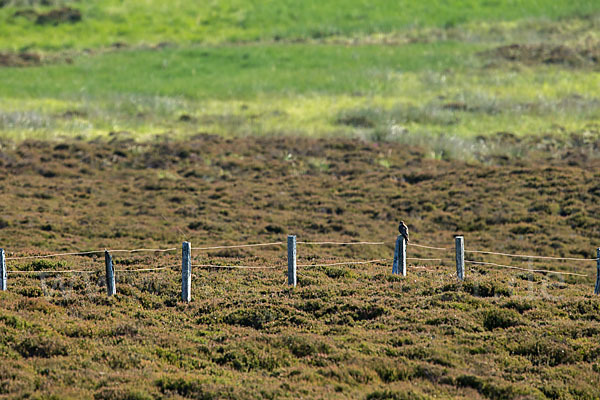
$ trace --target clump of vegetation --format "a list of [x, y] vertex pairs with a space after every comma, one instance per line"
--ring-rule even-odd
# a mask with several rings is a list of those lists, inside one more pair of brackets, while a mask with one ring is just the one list
[[65, 266], [64, 262], [59, 260], [45, 259], [35, 259], [27, 264], [23, 269], [33, 271], [48, 271], [57, 270]]
[[241, 308], [230, 313], [224, 318], [224, 322], [233, 325], [237, 325], [245, 327], [250, 327], [259, 330], [266, 328], [271, 323], [280, 319], [283, 315], [280, 311], [275, 308], [267, 307], [258, 307], [256, 308]]
[[516, 346], [513, 350], [513, 353], [527, 357], [535, 365], [544, 365], [553, 367], [558, 365], [574, 363], [581, 360], [581, 353], [577, 352], [575, 348], [565, 339], [546, 337], [532, 338]]
[[503, 328], [501, 329], [517, 326], [521, 324], [519, 314], [512, 310], [498, 309], [494, 308], [484, 313], [484, 317], [483, 324], [485, 328], [489, 330], [493, 330], [497, 328]]
[[510, 297], [511, 295], [511, 289], [499, 282], [491, 280], [482, 281], [478, 281], [470, 280], [464, 284], [463, 289], [468, 293], [474, 296], [481, 297], [493, 297], [497, 296]]
[[6, 228], [10, 226], [10, 222], [2, 218], [0, 218], [0, 229], [2, 229]]
[[40, 334], [42, 335], [30, 336], [25, 338], [14, 347], [22, 356], [27, 358], [34, 357], [50, 358], [56, 356], [65, 356], [69, 354], [69, 347], [61, 338], [50, 334]]

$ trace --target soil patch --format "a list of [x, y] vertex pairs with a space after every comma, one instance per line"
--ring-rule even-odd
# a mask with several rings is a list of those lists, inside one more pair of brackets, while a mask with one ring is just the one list
[[0, 53], [0, 67], [21, 67], [36, 66], [42, 64], [42, 58], [39, 54], [35, 53], [28, 52], [18, 53]]
[[25, 1], [11, 0], [0, 0], [0, 8], [7, 6], [16, 6], [14, 7], [22, 6], [26, 4], [28, 6], [33, 6], [37, 5], [42, 6], [50, 6], [54, 4], [56, 2], [49, 0], [29, 0]]
[[600, 43], [596, 43], [577, 48], [564, 45], [559, 45], [537, 44], [533, 45], [513, 44], [499, 47], [490, 52], [492, 56], [510, 61], [521, 62], [527, 64], [561, 64], [576, 67], [594, 65], [600, 64]]

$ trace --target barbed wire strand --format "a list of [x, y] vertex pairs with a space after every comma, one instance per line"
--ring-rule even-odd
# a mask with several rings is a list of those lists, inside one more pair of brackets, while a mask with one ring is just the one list
[[141, 248], [143, 249], [123, 250], [105, 250], [110, 253], [129, 252], [127, 253], [144, 252], [165, 252], [176, 251], [177, 249], [178, 248], [158, 249], [151, 249]]
[[232, 245], [220, 246], [198, 247], [192, 247], [192, 250], [204, 250], [223, 249], [238, 248], [255, 247], [274, 246], [278, 245], [282, 245], [285, 243], [283, 242], [273, 242], [271, 243], [247, 244], [248, 245]]
[[586, 258], [581, 258], [559, 257], [542, 256], [532, 255], [524, 255], [505, 253], [487, 251], [471, 250], [465, 250], [465, 253], [483, 254], [496, 255], [511, 257], [522, 258], [543, 259], [558, 260], [581, 261], [597, 261], [597, 258], [590, 259]]
[[406, 260], [410, 260], [425, 261], [440, 261], [440, 262], [444, 259], [436, 258], [411, 258], [407, 257]]
[[7, 257], [6, 260], [14, 260], [31, 259], [48, 258], [66, 256], [72, 256], [96, 254], [104, 253], [106, 250], [110, 253], [121, 253], [125, 252], [129, 253], [144, 252], [165, 252], [174, 251], [178, 248], [158, 249], [148, 249], [142, 248], [140, 249], [115, 249], [99, 250], [80, 252], [60, 253], [45, 255], [28, 256], [18, 257]]
[[8, 269], [7, 274], [33, 274], [54, 273], [52, 274], [59, 273], [92, 273], [99, 272], [96, 270], [51, 270], [33, 271], [13, 270], [9, 270]]
[[328, 266], [349, 265], [354, 265], [365, 264], [381, 262], [388, 262], [392, 260], [388, 259], [376, 259], [378, 260], [358, 261], [341, 262], [333, 263], [311, 264], [300, 264], [296, 266], [299, 267], [304, 267], [302, 268], [311, 267]]
[[588, 275], [584, 274], [565, 272], [548, 270], [538, 269], [530, 269], [500, 264], [487, 262], [482, 262], [470, 260], [465, 260], [465, 262], [475, 264], [483, 265], [487, 265], [505, 268], [519, 270], [523, 271], [532, 272], [548, 273], [564, 275], [572, 275], [577, 276], [588, 277]]
[[414, 243], [408, 242], [408, 246], [411, 246], [423, 248], [435, 250], [444, 251], [448, 250], [448, 248], [437, 247], [425, 245], [422, 245]]
[[84, 255], [95, 254], [104, 253], [104, 250], [100, 251], [100, 250], [96, 251], [77, 252], [67, 253], [61, 253], [46, 255], [27, 256], [17, 257], [7, 257], [6, 260], [15, 260], [28, 259], [47, 258], [64, 256], [79, 255]]
[[274, 269], [283, 268], [283, 266], [255, 266], [233, 265], [223, 265], [201, 264], [193, 264], [195, 265], [191, 265], [191, 267], [204, 268], [213, 268], [236, 269]]
[[[103, 272], [98, 270], [49, 270], [35, 271], [13, 270], [8, 270], [7, 273], [18, 274], [27, 274], [56, 273], [88, 273]], [[170, 268], [177, 268], [173, 266], [166, 266], [164, 267], [147, 268], [133, 269], [115, 269], [115, 272], [136, 272], [153, 271], [162, 270]]]
[[136, 272], [153, 271], [164, 270], [169, 268], [173, 268], [173, 266], [166, 266], [164, 267], [149, 268], [133, 269], [115, 269], [115, 272]]
[[298, 241], [297, 244], [314, 245], [382, 245], [387, 244], [384, 242], [334, 242], [330, 241], [316, 242], [308, 242]]
[[[7, 257], [6, 260], [14, 260], [35, 259], [68, 256], [75, 256], [96, 254], [100, 254], [106, 251], [110, 253], [125, 253], [148, 252], [165, 252], [176, 251], [177, 248], [158, 249], [141, 248], [137, 249], [113, 249], [73, 252], [57, 253], [53, 254], [15, 257]], [[265, 243], [238, 245], [211, 246], [201, 247], [192, 247], [192, 250], [210, 250], [221, 249], [240, 248], [259, 247], [283, 245], [286, 242], [271, 242], [269, 243]], [[301, 241], [296, 244], [315, 245], [383, 245], [387, 242], [369, 242], [365, 241], [357, 242], [335, 242], [331, 241], [315, 242], [303, 242]], [[421, 245], [413, 243], [409, 243], [409, 245], [419, 247], [438, 250], [448, 250], [443, 248]]]

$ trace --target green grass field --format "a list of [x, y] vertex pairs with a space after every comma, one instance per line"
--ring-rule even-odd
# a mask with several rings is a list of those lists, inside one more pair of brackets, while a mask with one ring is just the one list
[[[469, 1], [433, 1], [420, 3], [308, 2], [221, 2], [209, 4], [134, 2], [97, 1], [81, 3], [63, 2], [45, 6], [24, 7], [23, 2], [10, 1], [0, 9], [0, 52], [24, 51], [40, 53], [42, 64], [25, 68], [5, 67], [0, 70], [0, 137], [11, 140], [104, 137], [110, 132], [127, 131], [143, 141], [159, 135], [182, 138], [201, 131], [228, 136], [297, 134], [315, 136], [338, 136], [414, 142], [427, 135], [469, 138], [501, 132], [532, 135], [597, 132], [600, 117], [597, 105], [598, 69], [592, 54], [597, 49], [600, 6], [588, 1], [562, 2], [538, 1], [489, 2]], [[554, 46], [563, 45], [571, 52], [550, 62], [541, 57], [513, 62], [498, 56], [493, 49], [510, 44], [543, 46], [549, 54]], [[81, 10], [80, 22], [38, 25], [33, 17], [65, 5]]]
[[178, 0], [167, 3], [156, 0], [135, 1], [99, 0], [85, 2], [61, 1], [48, 6], [34, 8], [43, 11], [55, 8], [57, 3], [75, 7], [81, 10], [82, 18], [80, 23], [55, 26], [33, 26], [28, 18], [14, 16], [16, 10], [25, 8], [10, 6], [29, 3], [21, 0], [8, 0], [0, 12], [0, 24], [2, 31], [0, 38], [0, 49], [28, 49], [35, 48], [51, 50], [70, 48], [92, 48], [108, 46], [116, 42], [131, 44], [153, 44], [168, 41], [184, 44], [221, 44], [225, 43], [309, 39], [335, 36], [346, 37], [361, 36], [376, 33], [402, 32], [416, 28], [446, 28], [471, 23], [525, 20], [539, 18], [556, 20], [560, 18], [591, 15], [600, 9], [599, 5], [587, 0], [560, 2], [537, 0], [487, 1], [473, 0], [431, 0], [420, 2], [405, 0], [396, 1], [380, 0], [368, 1], [360, 0], [344, 1], [336, 0], [322, 1], [310, 0], [299, 2], [290, 0], [278, 1], [270, 0], [193, 2]]

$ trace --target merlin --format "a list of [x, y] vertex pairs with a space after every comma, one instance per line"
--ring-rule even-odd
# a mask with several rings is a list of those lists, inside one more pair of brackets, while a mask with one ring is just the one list
[[408, 228], [404, 222], [405, 221], [401, 221], [398, 228], [399, 229], [399, 233], [404, 237], [407, 243], [409, 242], [409, 232]]

